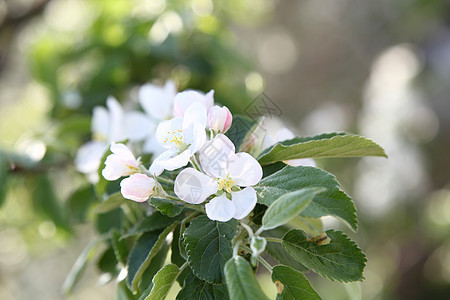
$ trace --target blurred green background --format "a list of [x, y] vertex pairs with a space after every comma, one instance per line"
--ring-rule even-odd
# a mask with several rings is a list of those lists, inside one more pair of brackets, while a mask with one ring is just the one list
[[[90, 115], [94, 106], [104, 104], [108, 95], [114, 95], [128, 107], [137, 106], [137, 87], [147, 82], [161, 83], [172, 77], [180, 90], [191, 88], [207, 91], [214, 88], [216, 101], [225, 104], [235, 113], [241, 113], [262, 91], [282, 109], [281, 120], [298, 134], [307, 135], [340, 130], [358, 133], [374, 140], [385, 148], [389, 158], [333, 159], [319, 161], [320, 166], [335, 174], [356, 203], [360, 224], [359, 232], [351, 235], [367, 254], [366, 280], [360, 284], [339, 284], [311, 275], [312, 284], [323, 299], [450, 299], [450, 3], [442, 0], [401, 0], [397, 1], [315, 0], [294, 1], [258, 0], [241, 1], [197, 0], [0, 0], [0, 186], [0, 299], [61, 299], [61, 285], [77, 256], [94, 235], [92, 213], [77, 201], [82, 190], [85, 201], [95, 201], [86, 178], [74, 170], [72, 160], [78, 147], [90, 137]], [[92, 266], [69, 299], [114, 299], [113, 285]], [[276, 292], [266, 273], [259, 277], [270, 296]], [[343, 226], [331, 218], [324, 218], [326, 226]], [[279, 127], [281, 121], [271, 117], [270, 126]]]

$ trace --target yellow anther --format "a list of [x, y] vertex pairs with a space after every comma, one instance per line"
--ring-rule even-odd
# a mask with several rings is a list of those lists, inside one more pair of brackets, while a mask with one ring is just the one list
[[233, 181], [227, 174], [227, 177], [218, 180], [219, 187], [218, 188], [219, 190], [223, 190], [222, 189], [229, 193], [231, 193], [233, 187], [235, 183], [234, 179]]

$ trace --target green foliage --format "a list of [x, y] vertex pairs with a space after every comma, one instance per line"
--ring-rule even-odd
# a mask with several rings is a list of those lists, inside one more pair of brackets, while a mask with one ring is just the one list
[[123, 204], [127, 202], [127, 201], [122, 195], [120, 192], [117, 192], [113, 194], [108, 196], [105, 200], [101, 202], [95, 207], [94, 212], [94, 213], [99, 214], [101, 214], [109, 212], [118, 208]]
[[254, 187], [258, 194], [258, 202], [263, 204], [269, 206], [280, 197], [287, 193], [296, 191], [303, 188], [319, 187], [325, 187], [327, 190], [315, 196], [311, 202], [301, 213], [302, 216], [317, 218], [323, 216], [330, 215], [341, 218], [349, 224], [353, 230], [357, 229], [356, 209], [351, 199], [346, 193], [342, 191], [336, 179], [332, 174], [314, 167], [298, 167], [286, 166], [281, 170], [263, 179]]
[[285, 224], [294, 218], [300, 213], [304, 210], [314, 197], [325, 190], [324, 188], [305, 188], [296, 191], [284, 194], [272, 203], [267, 210], [262, 220], [262, 223], [264, 230], [269, 230]]
[[227, 222], [212, 221], [205, 216], [199, 216], [193, 220], [183, 234], [186, 251], [190, 268], [197, 277], [211, 283], [223, 283], [223, 268], [225, 264], [232, 256], [232, 240], [236, 233], [238, 222], [234, 219]]
[[288, 140], [280, 142], [264, 150], [259, 157], [259, 162], [264, 165], [280, 161], [305, 158], [345, 157], [378, 156], [387, 157], [385, 151], [378, 145], [372, 141], [363, 137], [356, 135], [344, 133], [330, 133], [309, 137], [298, 137]]
[[283, 238], [282, 245], [295, 259], [303, 264], [311, 270], [329, 279], [344, 282], [356, 281], [365, 279], [362, 275], [366, 260], [365, 256], [355, 243], [340, 231], [331, 230], [327, 230], [326, 234], [331, 241], [323, 244], [317, 241], [309, 240], [303, 231], [299, 230], [290, 230]]
[[170, 217], [174, 217], [180, 215], [183, 210], [184, 206], [183, 205], [179, 203], [175, 203], [174, 201], [162, 198], [155, 197], [151, 197], [149, 203], [157, 209], [162, 213]]
[[152, 283], [152, 287], [149, 295], [144, 300], [161, 300], [165, 299], [171, 287], [175, 281], [177, 277], [181, 271], [178, 267], [172, 264], [170, 264], [165, 266], [160, 270], [158, 272], [154, 277]]
[[291, 267], [279, 265], [274, 267], [272, 271], [272, 281], [277, 285], [278, 291], [277, 300], [294, 300], [298, 299], [319, 300], [321, 299], [317, 293], [313, 290], [308, 281], [306, 277], [301, 273], [291, 268]]
[[209, 283], [200, 279], [194, 275], [190, 271], [187, 275], [182, 288], [178, 294], [176, 299], [179, 300], [203, 299], [210, 300], [216, 300], [221, 299], [225, 300], [230, 299], [228, 293], [227, 288], [225, 284], [215, 284]]
[[262, 291], [260, 286], [254, 275], [253, 271], [249, 263], [243, 258], [238, 256], [232, 258], [226, 263], [225, 268], [225, 276], [229, 295], [231, 299], [240, 300], [264, 300], [268, 298]]

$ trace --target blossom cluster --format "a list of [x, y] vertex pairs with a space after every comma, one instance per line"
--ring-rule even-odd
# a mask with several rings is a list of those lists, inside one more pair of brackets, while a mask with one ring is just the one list
[[[235, 145], [225, 134], [231, 126], [233, 118], [228, 107], [215, 105], [213, 90], [205, 94], [199, 91], [189, 90], [177, 93], [175, 84], [169, 80], [163, 87], [147, 84], [139, 88], [139, 103], [144, 111], [126, 111], [117, 100], [111, 97], [106, 101], [107, 108], [97, 107], [93, 111], [92, 130], [93, 141], [88, 142], [79, 149], [75, 162], [78, 170], [89, 175], [93, 182], [98, 181], [97, 172], [104, 154], [109, 148], [111, 153], [106, 159], [104, 168], [101, 173], [106, 180], [113, 181], [123, 178], [120, 184], [122, 197], [139, 202], [147, 201], [151, 196], [166, 197], [173, 191], [165, 192], [159, 183], [160, 175], [165, 171], [180, 171], [175, 179], [173, 192], [179, 200], [192, 204], [199, 205], [205, 203], [204, 208], [209, 219], [225, 222], [233, 218], [242, 220], [253, 210], [257, 202], [257, 196], [253, 186], [259, 182], [263, 175], [262, 167], [253, 156], [245, 152], [236, 152]], [[279, 141], [292, 138], [294, 134], [284, 127], [273, 138], [267, 131], [261, 141], [262, 148], [268, 147]], [[151, 153], [154, 158], [148, 169], [132, 152]], [[315, 165], [313, 160], [292, 160], [285, 163], [293, 165]]]

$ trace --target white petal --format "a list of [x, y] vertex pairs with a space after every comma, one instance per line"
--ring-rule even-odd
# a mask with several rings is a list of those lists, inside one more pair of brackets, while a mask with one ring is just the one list
[[125, 145], [121, 143], [113, 143], [110, 148], [111, 152], [115, 154], [124, 160], [127, 160], [136, 161], [135, 157], [129, 148]]
[[112, 144], [111, 147], [112, 154], [108, 156], [105, 162], [105, 167], [102, 171], [103, 177], [108, 180], [113, 181], [123, 176], [127, 176], [133, 174], [137, 172], [139, 167], [139, 163], [129, 149], [123, 144]]
[[187, 109], [184, 114], [183, 121], [183, 128], [187, 128], [192, 125], [192, 124], [197, 123], [201, 124], [204, 129], [206, 127], [207, 119], [207, 111], [205, 107], [205, 106], [200, 103], [196, 102], [193, 102]]
[[209, 128], [214, 131], [217, 132], [225, 133], [231, 127], [232, 121], [232, 115], [228, 108], [225, 106], [222, 107], [218, 106], [212, 106], [208, 111], [208, 120]]
[[194, 204], [198, 204], [203, 202], [211, 195], [218, 191], [218, 186], [217, 182], [210, 177], [192, 168], [187, 168], [180, 172], [175, 181], [175, 185], [174, 190], [176, 195], [181, 199], [186, 202]]
[[232, 201], [236, 208], [236, 212], [234, 216], [235, 219], [241, 219], [246, 217], [254, 208], [257, 202], [257, 197], [256, 192], [252, 187], [248, 187], [238, 192], [233, 192], [231, 193]]
[[124, 119], [123, 123], [125, 136], [132, 141], [137, 141], [145, 139], [148, 136], [156, 129], [154, 124], [147, 115], [141, 112], [137, 111], [132, 111], [124, 113]]
[[164, 152], [164, 153], [157, 157], [150, 168], [150, 172], [157, 175], [161, 174], [161, 168], [163, 169], [172, 171], [187, 165], [190, 159], [193, 154], [189, 148], [179, 154], [177, 150], [168, 150]]
[[235, 149], [234, 145], [229, 138], [222, 134], [218, 134], [212, 141], [206, 142], [202, 149], [200, 150], [199, 155], [200, 163], [205, 172], [210, 176], [215, 178], [219, 178], [226, 177], [228, 171], [226, 170], [228, 158], [235, 153]]
[[209, 92], [207, 95], [201, 92], [192, 90], [187, 90], [189, 91], [184, 91], [179, 93], [175, 96], [174, 103], [174, 117], [183, 117], [187, 110], [192, 104], [197, 102], [203, 105], [207, 111], [213, 104], [213, 97], [214, 91]]
[[295, 136], [292, 131], [285, 127], [284, 127], [279, 130], [278, 131], [275, 137], [275, 142], [279, 142], [291, 139], [295, 137]]
[[137, 173], [132, 175], [129, 177], [122, 180], [120, 184], [121, 188], [121, 192], [124, 198], [140, 202], [146, 201], [154, 191], [155, 183], [155, 179], [151, 178], [144, 174]]
[[155, 135], [158, 142], [164, 147], [168, 149], [172, 149], [177, 148], [175, 144], [171, 142], [175, 136], [179, 138], [179, 137], [183, 136], [182, 128], [183, 120], [182, 118], [174, 118], [174, 119], [163, 121], [159, 124], [156, 130], [156, 134]]
[[273, 138], [269, 133], [270, 132], [266, 131], [265, 134], [262, 144], [262, 148], [263, 150], [275, 144], [276, 142]]
[[228, 172], [230, 176], [235, 182], [236, 185], [241, 186], [249, 186], [257, 184], [261, 179], [263, 174], [261, 165], [250, 155], [247, 153], [242, 152], [230, 156], [228, 160], [227, 167]]
[[174, 82], [169, 80], [166, 84], [162, 87], [156, 85], [148, 84], [143, 85], [139, 90], [139, 101], [145, 112], [150, 115], [153, 119], [158, 120], [162, 120], [167, 119], [171, 117], [173, 113], [173, 103], [176, 93], [176, 88]]
[[214, 104], [214, 95], [215, 91], [214, 90], [211, 90], [205, 95], [204, 102], [205, 107], [208, 111]]
[[77, 170], [82, 173], [86, 174], [97, 173], [98, 169], [100, 165], [100, 161], [104, 154], [107, 149], [107, 145], [105, 143], [101, 142], [94, 141], [90, 141], [79, 148], [76, 155], [74, 162]]
[[95, 138], [103, 141], [107, 141], [108, 140], [109, 132], [109, 122], [110, 124], [109, 116], [108, 112], [106, 108], [101, 106], [96, 106], [93, 110], [93, 114], [91, 124], [91, 130]]
[[285, 161], [283, 162], [285, 163], [292, 166], [306, 166], [317, 167], [316, 163], [313, 159], [309, 158], [305, 158], [303, 159], [296, 159]]
[[191, 148], [193, 153], [194, 153], [201, 149], [205, 143], [206, 141], [206, 134], [204, 126], [203, 126], [199, 123], [193, 123], [192, 126], [186, 129], [183, 129], [183, 134], [185, 141], [186, 144], [190, 145], [190, 149]]
[[163, 153], [166, 149], [160, 144], [158, 142], [155, 136], [148, 138], [145, 142], [142, 149], [143, 153], [149, 153], [153, 154], [153, 157], [156, 157]]
[[110, 96], [107, 100], [106, 105], [108, 109], [109, 115], [109, 129], [108, 142], [114, 142], [121, 141], [126, 139], [123, 128], [123, 124], [124, 112], [122, 107], [118, 101], [114, 97]]
[[235, 216], [236, 212], [236, 208], [233, 202], [226, 198], [225, 194], [222, 194], [221, 196], [213, 198], [210, 202], [205, 205], [206, 213], [209, 219], [224, 222], [228, 221]]

